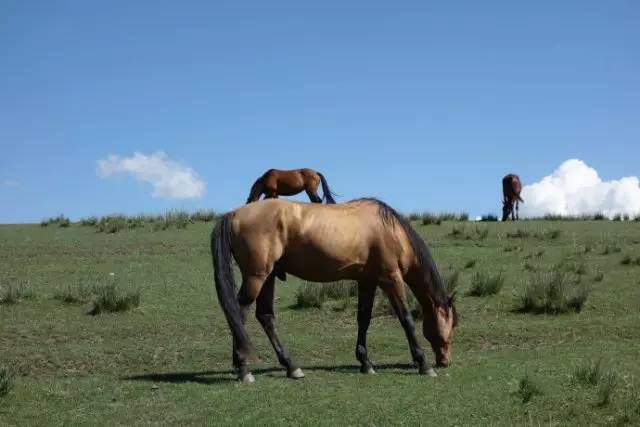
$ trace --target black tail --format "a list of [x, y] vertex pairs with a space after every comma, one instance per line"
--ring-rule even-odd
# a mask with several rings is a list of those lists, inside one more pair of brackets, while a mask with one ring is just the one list
[[332, 196], [337, 195], [331, 191], [325, 178], [319, 171], [318, 174], [321, 180], [321, 183], [323, 191], [323, 197], [326, 203], [329, 204], [335, 204], [336, 202]]
[[242, 355], [248, 358], [253, 354], [253, 348], [246, 331], [242, 320], [240, 308], [235, 293], [235, 284], [232, 267], [232, 255], [231, 241], [232, 231], [231, 226], [232, 214], [228, 213], [221, 218], [212, 233], [211, 238], [211, 249], [213, 262], [215, 287], [220, 305], [224, 313], [238, 350]]
[[246, 201], [246, 204], [253, 202], [258, 200], [262, 192], [262, 182], [264, 175], [263, 175], [255, 181], [251, 188], [250, 193]]

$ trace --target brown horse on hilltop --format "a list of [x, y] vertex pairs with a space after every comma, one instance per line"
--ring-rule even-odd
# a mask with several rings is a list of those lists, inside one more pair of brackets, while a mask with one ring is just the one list
[[[424, 241], [404, 218], [389, 206], [375, 199], [359, 199], [344, 204], [328, 205], [301, 203], [282, 200], [266, 200], [246, 205], [223, 216], [212, 233], [211, 242], [215, 284], [219, 302], [228, 322], [233, 339], [233, 364], [241, 381], [254, 382], [246, 362], [255, 353], [244, 325], [247, 309], [256, 300], [256, 316], [272, 345], [280, 363], [290, 378], [301, 378], [305, 375], [294, 363], [276, 333], [273, 307], [275, 280], [279, 274], [289, 273], [307, 281], [322, 282], [353, 280], [358, 283], [358, 332], [355, 352], [363, 373], [375, 373], [368, 356], [366, 338], [377, 288], [381, 287], [386, 294], [405, 332], [413, 359], [421, 374], [436, 376], [435, 371], [428, 364], [414, 331], [413, 319], [406, 305], [405, 281], [421, 305], [423, 312], [423, 334], [430, 343], [435, 355], [437, 366], [446, 367], [451, 363], [453, 331], [457, 321], [453, 295], [448, 295], [445, 285]], [[242, 286], [236, 296], [232, 264], [234, 258], [242, 275]]]
[[[508, 174], [502, 179], [503, 193], [503, 214], [502, 221], [506, 221], [510, 214], [512, 220], [519, 219], [519, 203], [524, 201], [520, 196], [522, 185], [518, 175], [512, 174]], [[514, 204], [515, 206], [515, 215], [514, 212]]]
[[280, 195], [289, 196], [305, 191], [310, 199], [312, 203], [322, 203], [323, 199], [318, 196], [317, 191], [319, 184], [322, 184], [323, 193], [323, 197], [327, 204], [336, 204], [331, 191], [325, 178], [321, 173], [311, 169], [305, 168], [306, 169], [288, 170], [282, 170], [270, 169], [254, 182], [246, 202], [247, 204], [258, 200], [263, 193], [266, 198], [276, 198]]

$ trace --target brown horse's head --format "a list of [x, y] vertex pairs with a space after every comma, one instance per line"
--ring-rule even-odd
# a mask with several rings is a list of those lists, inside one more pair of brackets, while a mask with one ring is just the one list
[[455, 297], [452, 295], [447, 298], [446, 304], [440, 305], [433, 306], [433, 316], [425, 316], [423, 323], [423, 333], [425, 337], [429, 342], [435, 354], [436, 360], [436, 365], [440, 367], [446, 367], [450, 365], [452, 360], [452, 352], [453, 332], [458, 320], [455, 304]]

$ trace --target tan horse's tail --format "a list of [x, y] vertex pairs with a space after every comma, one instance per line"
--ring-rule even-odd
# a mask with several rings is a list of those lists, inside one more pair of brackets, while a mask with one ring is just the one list
[[323, 191], [323, 197], [326, 203], [329, 204], [335, 204], [336, 202], [332, 196], [337, 195], [331, 191], [327, 182], [324, 176], [324, 175], [319, 172], [317, 172], [320, 178]]
[[220, 305], [224, 313], [238, 351], [244, 358], [249, 358], [255, 353], [247, 333], [242, 319], [241, 310], [235, 294], [235, 282], [232, 267], [232, 259], [233, 255], [231, 245], [232, 230], [231, 226], [232, 214], [228, 213], [222, 217], [214, 229], [211, 236], [211, 248], [214, 272], [214, 282]]
[[255, 181], [251, 188], [250, 193], [246, 201], [246, 204], [253, 202], [258, 200], [263, 190], [263, 181], [264, 175], [263, 175]]

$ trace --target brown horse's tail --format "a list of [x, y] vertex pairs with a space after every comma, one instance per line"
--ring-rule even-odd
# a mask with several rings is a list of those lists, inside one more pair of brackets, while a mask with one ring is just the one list
[[238, 352], [242, 355], [247, 358], [251, 357], [254, 353], [253, 347], [248, 336], [242, 320], [241, 310], [235, 294], [235, 282], [232, 267], [232, 251], [231, 244], [232, 230], [231, 225], [232, 213], [228, 213], [221, 218], [212, 233], [211, 238], [211, 248], [214, 271], [214, 278], [216, 291], [220, 305], [224, 313], [233, 337]]
[[317, 172], [320, 178], [323, 191], [323, 198], [327, 204], [335, 204], [336, 202], [333, 196], [337, 195], [331, 191], [325, 178], [324, 175], [319, 172]]
[[263, 175], [255, 181], [251, 188], [250, 193], [247, 199], [246, 204], [253, 202], [258, 200], [263, 189], [263, 181], [264, 175]]

